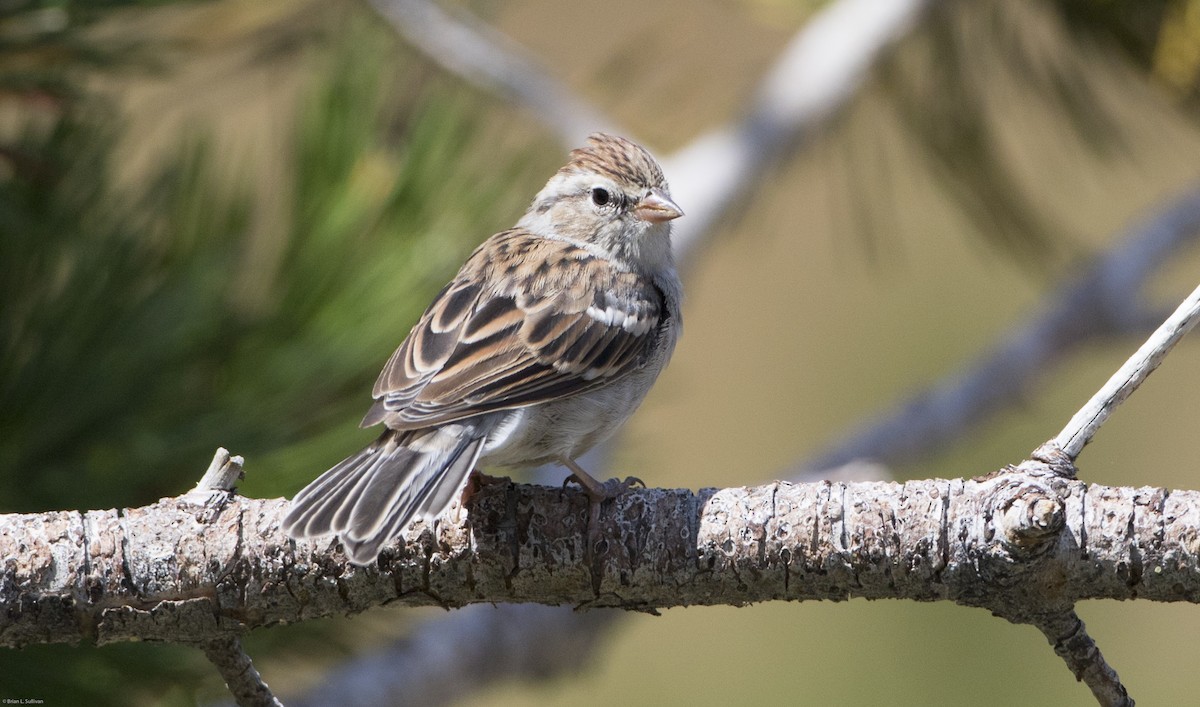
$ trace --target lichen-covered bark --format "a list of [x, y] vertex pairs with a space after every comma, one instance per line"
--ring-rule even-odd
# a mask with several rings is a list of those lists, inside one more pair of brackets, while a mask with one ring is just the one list
[[1200, 492], [1098, 486], [1063, 477], [1041, 463], [1029, 462], [982, 479], [855, 483], [773, 484], [751, 488], [631, 491], [602, 506], [598, 528], [588, 528], [587, 500], [578, 492], [485, 479], [463, 509], [433, 529], [419, 526], [368, 569], [348, 565], [335, 542], [295, 543], [278, 531], [286, 501], [216, 496], [217, 506], [186, 496], [125, 510], [0, 515], [0, 646], [21, 646], [35, 643], [145, 639], [200, 644], [256, 627], [360, 611], [384, 603], [456, 606], [477, 602], [532, 602], [641, 609], [700, 604], [740, 604], [770, 600], [872, 598], [945, 599], [988, 608], [1012, 620], [1025, 620], [1031, 611], [1058, 612], [1084, 597], [1196, 602], [1200, 597]]

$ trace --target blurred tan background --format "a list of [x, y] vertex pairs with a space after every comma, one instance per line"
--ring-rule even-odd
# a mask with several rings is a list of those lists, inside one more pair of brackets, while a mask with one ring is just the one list
[[[1194, 87], [1161, 46], [1173, 13], [1200, 13], [1200, 2], [1156, 3], [1158, 21], [1080, 18], [1078, 3], [943, 3], [894, 49], [843, 112], [788, 154], [708, 240], [686, 273], [685, 334], [672, 364], [622, 438], [615, 468], [663, 487], [722, 487], [765, 482], [912, 394], [964, 367], [1038, 310], [1041, 299], [1111, 244], [1121, 231], [1200, 179], [1200, 120]], [[429, 221], [447, 237], [414, 250], [412, 270], [436, 287], [479, 240], [512, 223], [566, 151], [536, 117], [447, 76], [400, 42], [369, 7], [353, 3], [221, 1], [117, 8], [86, 29], [92, 41], [139, 40], [152, 66], [123, 71], [88, 70], [83, 86], [111, 102], [119, 129], [112, 166], [117, 183], [135, 192], [184, 141], [204, 142], [217, 182], [244, 187], [249, 199], [230, 294], [247, 312], [269, 307], [277, 255], [301, 211], [288, 187], [299, 162], [289, 151], [307, 102], [336, 65], [347, 38], [381, 57], [380, 90], [394, 103], [440, 100], [476, 114], [461, 151], [439, 167], [461, 183], [446, 190], [465, 199], [503, 161], [503, 185], [484, 214]], [[594, 661], [550, 682], [505, 684], [466, 699], [466, 704], [1093, 704], [1038, 633], [951, 603], [851, 602], [680, 609], [623, 618]], [[458, 3], [525, 48], [571, 87], [664, 157], [744, 110], [760, 78], [798, 28], [826, 3], [771, 1], [577, 4], [522, 0], [508, 3]], [[1099, 484], [1195, 488], [1200, 345], [1182, 344], [1143, 388], [1121, 407], [1080, 459], [1081, 476]], [[1022, 392], [1021, 401], [927, 460], [893, 469], [898, 478], [974, 476], [1014, 462], [1054, 434], [1141, 342], [1127, 337], [1088, 345]], [[1200, 615], [1195, 606], [1101, 602], [1080, 606], [1081, 616], [1136, 698], [1146, 704], [1188, 704], [1200, 690], [1195, 664]], [[332, 665], [388, 641], [434, 613], [384, 609], [319, 627], [285, 627], [251, 635], [247, 645], [264, 677], [285, 701]], [[227, 445], [247, 457], [247, 495], [286, 495], [371, 435], [353, 430], [357, 417], [339, 412], [304, 423], [326, 443], [321, 447], [195, 439], [198, 449]], [[114, 651], [84, 647], [27, 658], [79, 666], [101, 684], [118, 685], [109, 702], [146, 704], [222, 700], [220, 681], [200, 661], [172, 679], [142, 680], [128, 665], [82, 654]], [[965, 142], [948, 169], [898, 105], [906, 90], [918, 116], [966, 113], [986, 147]], [[374, 330], [360, 374], [370, 379], [412, 321], [356, 315], [345, 331]], [[1196, 284], [1200, 253], [1184, 250], [1152, 283], [1151, 297], [1171, 308]], [[405, 152], [380, 148], [355, 162], [355, 193], [395, 192], [391, 167]], [[964, 209], [963, 190], [1001, 210], [1015, 205], [1036, 217], [995, 226]], [[344, 410], [364, 407], [369, 387], [346, 386]], [[1046, 92], [1044, 74], [1080, 89], [1071, 97]], [[37, 688], [13, 682], [0, 696], [39, 696]], [[187, 488], [162, 482], [142, 489], [151, 498]], [[987, 194], [998, 170], [1008, 177], [1012, 192]], [[382, 123], [381, 132], [401, 140], [410, 122]], [[103, 502], [133, 505], [148, 500], [115, 493]], [[281, 424], [275, 419], [234, 419], [242, 427]], [[1150, 38], [1141, 48], [1110, 27]], [[199, 475], [206, 457], [178, 460]], [[1042, 231], [1025, 234], [1011, 224], [1032, 223]], [[427, 206], [454, 213], [461, 201]], [[159, 647], [138, 646], [132, 663]], [[930, 69], [952, 59], [954, 71]]]

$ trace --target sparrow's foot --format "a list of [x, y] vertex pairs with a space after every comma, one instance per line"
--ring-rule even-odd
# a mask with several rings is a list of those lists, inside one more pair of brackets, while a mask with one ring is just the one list
[[636, 486], [646, 487], [645, 483], [639, 478], [630, 476], [623, 479], [614, 478], [602, 482], [596, 479], [586, 472], [574, 460], [564, 459], [560, 462], [572, 472], [564, 481], [563, 487], [573, 481], [581, 486], [590, 498], [591, 502], [597, 504], [616, 497]]
[[509, 483], [512, 481], [507, 477], [502, 477], [492, 476], [475, 470], [468, 476], [468, 480], [460, 497], [460, 501], [463, 508], [467, 507], [471, 500], [483, 487], [503, 483]]
[[615, 478], [602, 482], [591, 476], [572, 460], [563, 458], [560, 462], [572, 472], [564, 481], [563, 487], [573, 481], [581, 486], [589, 498], [588, 511], [587, 556], [590, 562], [601, 543], [600, 528], [600, 508], [603, 503], [624, 493], [634, 486], [646, 486], [640, 478], [630, 476], [622, 480]]

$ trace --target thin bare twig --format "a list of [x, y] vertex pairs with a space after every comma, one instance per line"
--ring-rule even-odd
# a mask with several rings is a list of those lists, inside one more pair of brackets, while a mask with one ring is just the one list
[[1070, 610], [1049, 616], [1035, 623], [1051, 643], [1056, 654], [1062, 658], [1077, 679], [1087, 685], [1100, 705], [1104, 707], [1132, 707], [1134, 702], [1121, 682], [1116, 672], [1107, 662], [1092, 638], [1088, 634], [1083, 622], [1074, 611]]
[[229, 491], [233, 490], [237, 482], [244, 478], [244, 459], [240, 456], [231, 456], [228, 450], [222, 447], [217, 450], [209, 466], [192, 493], [203, 494], [213, 491]]
[[1197, 287], [1172, 314], [1108, 381], [1072, 418], [1054, 440], [1071, 459], [1075, 459], [1117, 405], [1124, 401], [1159, 365], [1169, 350], [1189, 331], [1195, 326], [1200, 315], [1200, 287]]
[[244, 459], [240, 456], [232, 456], [223, 446], [217, 450], [208, 468], [196, 486], [184, 496], [189, 501], [203, 508], [200, 517], [210, 521], [217, 516], [232, 497], [237, 482], [244, 478]]
[[283, 707], [252, 664], [251, 658], [245, 653], [239, 638], [234, 637], [223, 637], [207, 643], [202, 647], [206, 656], [218, 670], [238, 705], [242, 707]]

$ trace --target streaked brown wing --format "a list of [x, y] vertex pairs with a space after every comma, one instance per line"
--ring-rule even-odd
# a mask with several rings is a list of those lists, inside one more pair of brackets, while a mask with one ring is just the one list
[[481, 246], [435, 300], [386, 365], [374, 387], [375, 404], [363, 421], [364, 426], [383, 422], [395, 429], [409, 429], [447, 422], [495, 410], [518, 407], [585, 392], [643, 366], [653, 348], [664, 315], [662, 294], [647, 278], [613, 269], [609, 263], [570, 243], [537, 238], [523, 231], [509, 231], [493, 237], [492, 247]]

